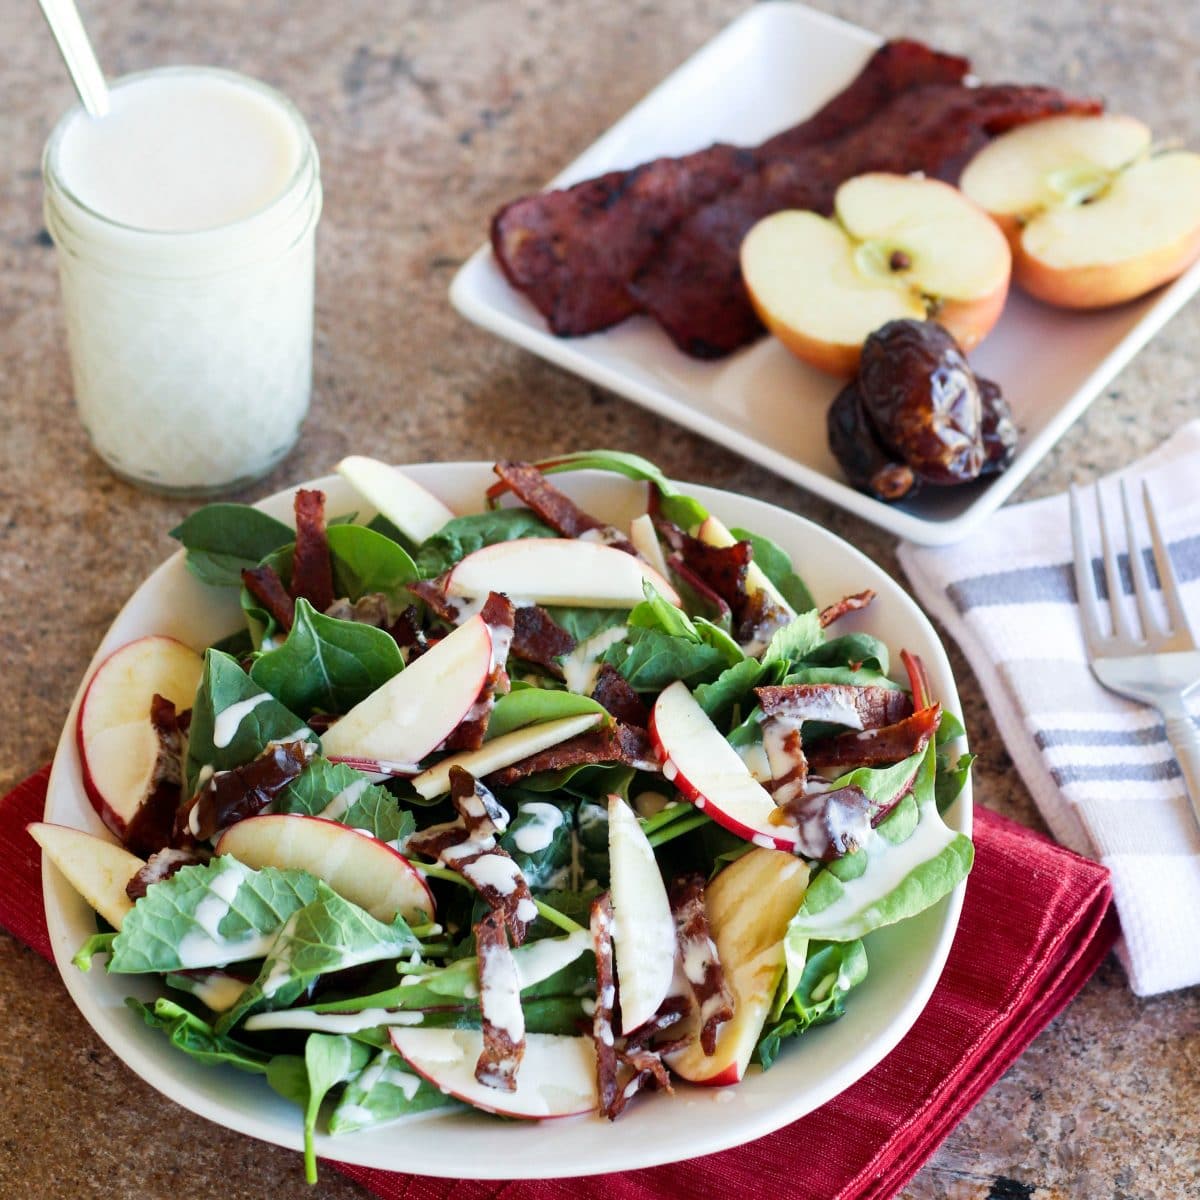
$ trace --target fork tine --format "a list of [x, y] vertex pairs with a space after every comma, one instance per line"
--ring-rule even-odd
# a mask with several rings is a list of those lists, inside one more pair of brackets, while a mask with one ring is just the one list
[[1130, 566], [1134, 587], [1134, 593], [1146, 640], [1150, 641], [1164, 639], [1168, 634], [1150, 604], [1151, 587], [1145, 565], [1144, 554], [1134, 525], [1127, 481], [1122, 477], [1120, 488]]
[[1148, 484], [1143, 480], [1143, 499], [1151, 536], [1156, 567], [1174, 633], [1186, 635], [1195, 647], [1196, 639], [1183, 608], [1178, 582], [1166, 543], [1162, 535], [1160, 526]]
[[1092, 571], [1092, 561], [1084, 531], [1077, 487], [1073, 482], [1069, 488], [1069, 498], [1072, 540], [1074, 555], [1074, 575], [1085, 644], [1091, 656], [1095, 656], [1104, 637], [1100, 629], [1098, 603]]
[[1134, 642], [1140, 642], [1142, 638], [1140, 632], [1133, 629], [1124, 599], [1122, 579], [1120, 575], [1118, 558], [1113, 549], [1101, 488], [1097, 484], [1095, 488], [1096, 504], [1100, 529], [1106, 579], [1114, 636]]

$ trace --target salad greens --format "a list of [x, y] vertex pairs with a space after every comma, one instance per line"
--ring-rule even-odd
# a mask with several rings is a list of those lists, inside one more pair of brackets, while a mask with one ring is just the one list
[[[482, 511], [455, 517], [430, 536], [415, 539], [400, 510], [363, 522], [330, 514], [320, 532], [336, 603], [321, 612], [302, 591], [314, 537], [240, 504], [208, 504], [171, 531], [186, 547], [188, 568], [208, 587], [240, 590], [247, 628], [207, 650], [186, 733], [175, 852], [189, 863], [148, 882], [118, 931], [90, 938], [76, 959], [79, 968], [163, 975], [166, 994], [151, 1004], [128, 1001], [140, 1018], [198, 1061], [258, 1074], [303, 1111], [308, 1178], [315, 1177], [314, 1131], [344, 1134], [459, 1101], [417, 1073], [398, 1049], [404, 1028], [495, 1030], [480, 938], [490, 913], [506, 914], [522, 1034], [574, 1037], [593, 1026], [599, 995], [594, 900], [611, 882], [609, 803], [631, 803], [665, 884], [688, 874], [710, 880], [749, 854], [805, 857], [811, 873], [804, 897], [775, 936], [783, 959], [752, 1045], [755, 1061], [769, 1069], [788, 1041], [853, 1009], [853, 991], [867, 976], [871, 933], [927, 909], [955, 888], [971, 869], [971, 843], [940, 816], [967, 782], [971, 756], [954, 754], [962, 724], [937, 706], [909, 663], [911, 692], [892, 677], [889, 647], [858, 627], [825, 631], [827, 622], [786, 551], [763, 535], [739, 529], [704, 543], [708, 511], [638, 455], [598, 450], [542, 462], [539, 488], [515, 506], [494, 486]], [[487, 546], [565, 535], [598, 542], [605, 554], [633, 550], [626, 538], [575, 509], [544, 477], [588, 467], [643, 481], [681, 601], [667, 578], [643, 568], [642, 597], [542, 606], [560, 641], [549, 655], [519, 618], [530, 599], [498, 600], [508, 619], [450, 589], [451, 571]], [[429, 891], [421, 904], [378, 911], [291, 860], [285, 844], [257, 866], [197, 842], [186, 819], [190, 803], [282, 745], [301, 748], [288, 775], [255, 777], [237, 811], [334, 822], [417, 862]], [[413, 664], [440, 652], [469, 622], [484, 623], [494, 659], [469, 712], [406, 771], [376, 755], [321, 752], [325, 731], [375, 703], [379, 725], [420, 722], [433, 696], [399, 699]], [[685, 771], [658, 724], [664, 694], [683, 686], [746, 790], [775, 800], [769, 823], [749, 827]], [[583, 720], [584, 733], [486, 769], [494, 805], [474, 832], [461, 799], [424, 791], [414, 773], [458, 752], [481, 755], [567, 720]], [[294, 593], [290, 616], [267, 605], [244, 572], [265, 572]], [[506, 890], [493, 880], [518, 877], [533, 902], [516, 937]], [[786, 723], [755, 689], [784, 693], [801, 715]], [[713, 913], [711, 954], [738, 954], [732, 937]]]

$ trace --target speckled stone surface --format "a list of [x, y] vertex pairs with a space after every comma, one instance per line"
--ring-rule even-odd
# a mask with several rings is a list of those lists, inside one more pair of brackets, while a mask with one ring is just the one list
[[[255, 495], [328, 470], [344, 453], [364, 450], [397, 461], [539, 455], [595, 443], [647, 450], [672, 474], [757, 495], [825, 523], [895, 571], [892, 539], [713, 445], [463, 324], [445, 298], [455, 267], [478, 245], [493, 207], [548, 178], [745, 6], [737, 0], [661, 0], [606, 6], [574, 0], [352, 0], [136, 1], [92, 3], [84, 14], [109, 74], [185, 60], [230, 66], [280, 85], [308, 116], [322, 154], [327, 206], [320, 230], [314, 408], [299, 447]], [[128, 593], [174, 546], [165, 535], [190, 506], [139, 492], [114, 479], [91, 454], [72, 411], [52, 252], [41, 233], [39, 148], [71, 95], [35, 5], [7, 6], [0, 48], [0, 272], [0, 376], [5, 427], [0, 442], [0, 665], [0, 788], [6, 789], [49, 758], [74, 691], [95, 645]], [[908, 1200], [1172, 1199], [1200, 1195], [1200, 990], [1138, 1001], [1111, 960], [960, 1126], [902, 1194]], [[12, 940], [0, 937], [0, 1198], [213, 1197], [236, 1200], [305, 1192], [299, 1158], [190, 1117], [133, 1076], [89, 1031], [50, 967]], [[911, 34], [971, 56], [981, 77], [1044, 81], [1104, 94], [1113, 106], [1148, 118], [1160, 138], [1200, 143], [1200, 7], [1190, 0], [1005, 0], [828, 0], [824, 8], [888, 35]], [[1021, 497], [1046, 494], [1143, 453], [1200, 410], [1200, 308], [1193, 303], [1121, 374], [1021, 489]], [[953, 650], [977, 764], [978, 801], [1039, 826], [966, 664]], [[344, 1200], [364, 1193], [329, 1170], [310, 1195]]]

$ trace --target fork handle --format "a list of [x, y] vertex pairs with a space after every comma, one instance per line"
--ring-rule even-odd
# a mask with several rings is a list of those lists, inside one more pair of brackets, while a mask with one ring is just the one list
[[1187, 792], [1196, 820], [1200, 825], [1200, 731], [1180, 700], [1178, 708], [1165, 716], [1166, 734], [1179, 763]]

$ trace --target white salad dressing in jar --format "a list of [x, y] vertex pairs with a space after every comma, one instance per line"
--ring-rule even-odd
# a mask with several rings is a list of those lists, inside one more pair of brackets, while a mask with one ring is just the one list
[[111, 85], [111, 113], [97, 120], [75, 107], [59, 122], [47, 145], [43, 161], [46, 223], [58, 251], [76, 404], [97, 452], [116, 473], [133, 482], [175, 494], [204, 494], [246, 483], [268, 472], [293, 446], [308, 407], [311, 387], [314, 233], [322, 202], [317, 151], [302, 116], [281, 94], [253, 80], [215, 68], [171, 67], [130, 75]]

